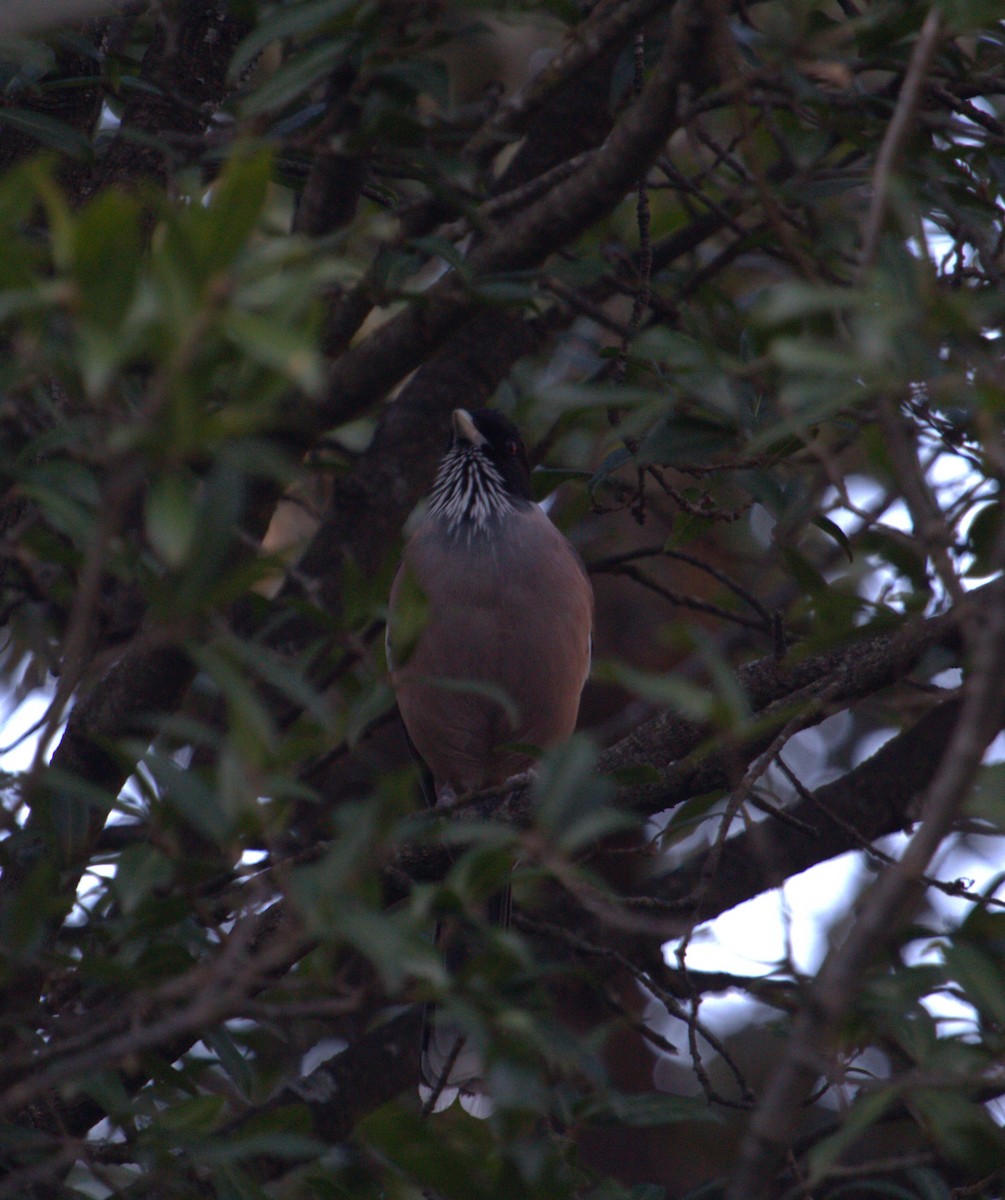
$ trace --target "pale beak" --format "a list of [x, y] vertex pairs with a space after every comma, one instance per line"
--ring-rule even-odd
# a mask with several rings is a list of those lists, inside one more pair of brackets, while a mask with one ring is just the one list
[[455, 440], [466, 442], [477, 448], [485, 444], [488, 440], [478, 430], [474, 424], [470, 415], [466, 409], [458, 408], [453, 411], [452, 416], [453, 435]]

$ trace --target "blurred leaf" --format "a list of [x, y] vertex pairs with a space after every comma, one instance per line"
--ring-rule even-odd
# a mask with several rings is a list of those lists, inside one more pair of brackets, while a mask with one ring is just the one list
[[837, 543], [846, 554], [849, 563], [855, 561], [850, 541], [845, 533], [835, 522], [824, 516], [818, 515], [812, 519], [812, 524], [823, 531]]
[[628, 814], [613, 808], [608, 804], [615, 792], [612, 782], [596, 774], [597, 748], [590, 739], [582, 735], [574, 735], [569, 741], [548, 751], [542, 756], [534, 786], [538, 822], [566, 854], [573, 854], [606, 834], [635, 825], [635, 820]]
[[388, 615], [386, 634], [386, 648], [389, 670], [399, 670], [406, 666], [415, 650], [429, 618], [428, 599], [413, 571], [404, 566], [395, 580], [396, 591]]
[[82, 315], [110, 332], [118, 328], [133, 301], [140, 270], [140, 239], [138, 225], [139, 208], [136, 200], [120, 192], [108, 190], [99, 194], [79, 215], [75, 229], [74, 263]]
[[203, 1040], [216, 1056], [220, 1064], [245, 1098], [251, 1099], [255, 1078], [251, 1064], [238, 1047], [234, 1039], [225, 1027], [219, 1026], [203, 1034]]
[[919, 1089], [912, 1093], [912, 1103], [921, 1114], [923, 1126], [927, 1134], [948, 1158], [971, 1171], [987, 1173], [999, 1168], [1005, 1156], [1005, 1134], [992, 1120], [985, 1108], [978, 1102], [969, 1100], [956, 1091], [927, 1089]]
[[618, 1124], [635, 1127], [651, 1127], [687, 1121], [707, 1121], [721, 1123], [722, 1117], [704, 1098], [671, 1095], [657, 1092], [630, 1094], [608, 1091], [603, 1098], [603, 1109], [601, 1115]]
[[254, 153], [233, 154], [214, 186], [206, 206], [192, 214], [192, 230], [205, 278], [229, 268], [259, 223], [271, 175], [271, 154], [259, 151]]
[[689, 800], [674, 811], [664, 829], [662, 839], [671, 845], [681, 837], [686, 836], [707, 819], [720, 797], [720, 792], [710, 792]]
[[277, 371], [304, 391], [311, 394], [320, 393], [324, 379], [323, 363], [308, 330], [285, 328], [275, 320], [246, 313], [231, 311], [224, 317], [223, 327], [230, 338], [249, 358]]
[[399, 991], [408, 977], [426, 979], [442, 987], [446, 981], [445, 970], [439, 954], [429, 942], [410, 926], [404, 917], [382, 912], [355, 902], [351, 897], [343, 896], [338, 904], [333, 921], [334, 928], [369, 961], [380, 974], [386, 988], [391, 992]]
[[[306, 92], [315, 84], [329, 74], [346, 52], [345, 44], [337, 39], [326, 39], [310, 49], [298, 51], [291, 57], [260, 86], [248, 95], [242, 106], [243, 116], [250, 118], [283, 108]], [[328, 5], [329, 13], [333, 13], [333, 5]]]
[[976, 776], [971, 794], [967, 803], [967, 814], [985, 819], [1005, 832], [1005, 762], [983, 764]]
[[620, 447], [606, 456], [588, 484], [588, 489], [591, 493], [612, 474], [621, 467], [633, 461], [634, 456], [626, 447]]
[[40, 505], [48, 519], [57, 530], [79, 543], [86, 543], [89, 539], [100, 497], [99, 487], [93, 472], [84, 466], [63, 458], [52, 462], [42, 462], [32, 466], [23, 476], [21, 486], [25, 495]]
[[217, 844], [225, 844], [234, 835], [231, 822], [224, 813], [215, 794], [197, 772], [185, 770], [173, 761], [158, 754], [150, 754], [144, 762], [157, 784], [161, 798], [170, 807], [177, 811], [182, 818], [201, 834]]
[[[473, 908], [483, 904], [508, 884], [513, 865], [512, 841], [512, 837], [504, 840], [502, 845], [477, 841], [452, 866], [443, 885], [459, 896], [466, 907]], [[479, 835], [474, 831], [470, 831], [473, 839]]]
[[222, 1096], [203, 1095], [187, 1099], [173, 1105], [160, 1114], [160, 1123], [167, 1129], [187, 1134], [201, 1134], [210, 1132], [216, 1125], [223, 1113], [226, 1101]]
[[786, 563], [792, 575], [803, 590], [809, 595], [817, 599], [826, 598], [831, 589], [823, 575], [807, 557], [792, 547], [786, 547], [784, 553]]
[[878, 529], [865, 530], [857, 540], [865, 552], [874, 554], [889, 563], [908, 579], [916, 590], [928, 594], [931, 589], [926, 557], [919, 546]]
[[114, 889], [124, 912], [129, 914], [135, 911], [141, 902], [157, 890], [170, 882], [174, 874], [174, 869], [170, 861], [158, 850], [152, 846], [138, 845], [128, 847], [120, 854], [114, 878]]
[[63, 121], [44, 113], [16, 107], [0, 107], [0, 127], [6, 126], [35, 139], [42, 145], [78, 160], [85, 160], [92, 156], [92, 147], [89, 139], [77, 129]]
[[998, 961], [976, 946], [958, 941], [943, 948], [943, 957], [949, 972], [960, 985], [969, 1002], [1000, 1027], [1005, 1027], [1005, 975]]
[[232, 1165], [219, 1165], [212, 1171], [212, 1184], [217, 1200], [270, 1200], [267, 1194], [249, 1175]]
[[966, 544], [967, 550], [973, 557], [973, 561], [968, 567], [965, 573], [968, 578], [985, 577], [994, 573], [1000, 568], [994, 560], [993, 554], [1002, 526], [1002, 505], [996, 501], [979, 508], [970, 523], [967, 533]]
[[531, 483], [533, 499], [539, 503], [554, 492], [558, 487], [567, 482], [583, 482], [591, 480], [590, 472], [561, 468], [537, 468], [532, 472]]
[[716, 703], [714, 695], [688, 680], [671, 672], [659, 673], [646, 672], [619, 662], [595, 663], [592, 676], [599, 681], [614, 683], [650, 702], [667, 707], [693, 721], [709, 722], [713, 719]]
[[419, 1115], [398, 1105], [388, 1105], [363, 1119], [358, 1128], [358, 1134], [366, 1145], [386, 1159], [423, 1188], [434, 1190], [450, 1200], [483, 1200], [494, 1191], [479, 1175], [478, 1165], [442, 1135], [434, 1123], [423, 1121]]
[[332, 18], [354, 7], [357, 0], [310, 0], [310, 2], [278, 7], [261, 20], [239, 45], [231, 62], [229, 73], [231, 78], [236, 80], [269, 43], [302, 34], [319, 32], [328, 26]]
[[735, 429], [719, 421], [697, 415], [673, 415], [656, 425], [639, 447], [636, 457], [640, 463], [650, 462], [665, 466], [687, 466], [705, 464], [724, 454], [734, 452], [737, 445], [737, 433]]
[[187, 558], [193, 546], [197, 527], [196, 485], [192, 479], [180, 474], [162, 475], [155, 481], [147, 495], [146, 504], [146, 520], [147, 536], [153, 549], [169, 567], [179, 568]]
[[453, 242], [443, 238], [431, 236], [409, 239], [409, 245], [417, 249], [430, 258], [438, 258], [466, 278], [471, 274], [463, 256]]
[[119, 1118], [130, 1116], [133, 1105], [133, 1100], [119, 1075], [111, 1070], [84, 1077], [80, 1083], [81, 1091], [99, 1104], [111, 1116]]
[[878, 1089], [871, 1091], [861, 1090], [849, 1112], [845, 1114], [837, 1132], [821, 1141], [810, 1150], [808, 1157], [809, 1172], [808, 1183], [813, 1187], [826, 1179], [830, 1170], [884, 1115], [896, 1100], [896, 1094], [890, 1089]]
[[272, 1133], [260, 1132], [250, 1134], [242, 1131], [239, 1135], [215, 1139], [198, 1149], [195, 1156], [198, 1161], [209, 1164], [234, 1163], [249, 1159], [269, 1158], [295, 1162], [317, 1158], [326, 1151], [325, 1143], [301, 1133], [278, 1131]]

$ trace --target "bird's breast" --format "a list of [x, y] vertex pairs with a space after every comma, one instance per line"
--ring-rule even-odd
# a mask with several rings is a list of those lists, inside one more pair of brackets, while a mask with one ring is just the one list
[[569, 736], [575, 726], [581, 690], [589, 668], [593, 608], [592, 591], [580, 561], [564, 537], [537, 506], [528, 506], [481, 532], [449, 531], [443, 523], [426, 519], [409, 544], [392, 595], [392, 619], [404, 576], [410, 573], [425, 599], [427, 617], [410, 658], [394, 674], [401, 712], [411, 738], [437, 779], [462, 791], [499, 780], [530, 764], [532, 754], [498, 751], [500, 744], [517, 742], [545, 748]]

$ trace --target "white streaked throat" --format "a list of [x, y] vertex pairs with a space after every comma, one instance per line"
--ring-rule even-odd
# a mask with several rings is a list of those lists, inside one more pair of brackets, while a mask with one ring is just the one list
[[446, 522], [452, 532], [463, 526], [479, 531], [485, 531], [492, 522], [514, 511], [517, 506], [506, 490], [503, 479], [497, 468], [480, 449], [469, 444], [459, 444], [450, 449], [441, 461], [430, 496], [428, 514]]

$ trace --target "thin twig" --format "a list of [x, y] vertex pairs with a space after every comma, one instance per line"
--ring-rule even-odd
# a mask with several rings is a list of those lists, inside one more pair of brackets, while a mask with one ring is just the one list
[[433, 1087], [429, 1095], [424, 1102], [421, 1109], [421, 1117], [426, 1118], [435, 1111], [435, 1107], [448, 1082], [450, 1074], [467, 1040], [465, 1035], [458, 1034]]
[[[856, 997], [872, 960], [911, 914], [922, 891], [927, 866], [949, 832], [981, 764], [986, 747], [999, 728], [1001, 670], [1005, 655], [1005, 606], [995, 606], [987, 611], [984, 624], [977, 633], [966, 632], [973, 669], [953, 734], [926, 795], [922, 821], [900, 860], [888, 866], [867, 892], [854, 923], [843, 942], [831, 950], [809, 990], [782, 1059], [768, 1083], [742, 1142], [739, 1161], [727, 1193], [731, 1200], [760, 1200], [771, 1193], [774, 1173], [790, 1145], [802, 1103], [821, 1072], [836, 1030]], [[999, 535], [991, 559], [999, 570], [1005, 562], [1005, 531]]]
[[860, 282], [874, 262], [888, 205], [891, 180], [916, 112], [930, 63], [937, 47], [942, 28], [941, 10], [934, 5], [922, 25], [900, 91], [896, 107], [880, 148], [873, 174], [870, 204], [864, 226], [859, 274]]

